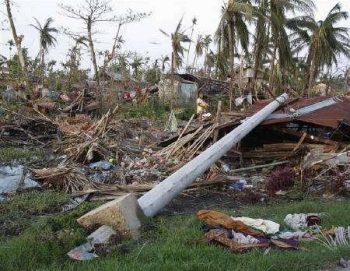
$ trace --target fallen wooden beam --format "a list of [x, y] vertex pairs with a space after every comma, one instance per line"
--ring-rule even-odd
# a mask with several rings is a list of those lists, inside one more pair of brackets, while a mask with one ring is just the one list
[[[341, 146], [342, 144], [338, 142], [321, 138], [316, 136], [310, 135], [307, 134], [305, 138], [312, 141], [326, 144], [336, 146]], [[274, 130], [286, 134], [294, 136], [301, 138], [303, 135], [303, 133], [284, 128], [279, 128]]]
[[262, 165], [254, 166], [243, 168], [232, 170], [230, 171], [231, 175], [233, 173], [237, 173], [247, 171], [258, 169], [272, 167], [272, 166], [283, 165], [289, 163], [289, 161], [280, 161], [282, 162], [278, 162], [267, 164]]
[[301, 145], [304, 141], [307, 135], [307, 133], [303, 133], [303, 134], [299, 141], [293, 150], [293, 152], [295, 152], [299, 149]]
[[[263, 145], [263, 149], [267, 151], [292, 151], [296, 148], [297, 144], [298, 143], [276, 143], [274, 144], [265, 144]], [[304, 147], [308, 150], [319, 149], [325, 150], [323, 151], [328, 152], [335, 149], [336, 148], [332, 145], [320, 144], [313, 144], [305, 143], [301, 145]]]

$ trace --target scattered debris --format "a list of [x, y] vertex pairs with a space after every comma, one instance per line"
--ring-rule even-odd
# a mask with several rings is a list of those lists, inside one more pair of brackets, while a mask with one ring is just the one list
[[2, 194], [6, 194], [15, 192], [19, 189], [26, 189], [31, 188], [40, 187], [40, 185], [32, 179], [28, 178], [26, 172], [28, 171], [22, 166], [2, 166], [4, 167], [0, 167], [0, 195]]

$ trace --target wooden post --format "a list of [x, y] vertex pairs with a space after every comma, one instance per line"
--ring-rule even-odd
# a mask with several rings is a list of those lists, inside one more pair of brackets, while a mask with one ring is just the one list
[[[216, 122], [218, 126], [221, 124], [221, 119], [222, 105], [222, 101], [219, 101], [218, 104], [216, 119]], [[214, 143], [217, 142], [219, 134], [219, 127], [217, 127], [214, 132], [214, 137], [213, 141]]]

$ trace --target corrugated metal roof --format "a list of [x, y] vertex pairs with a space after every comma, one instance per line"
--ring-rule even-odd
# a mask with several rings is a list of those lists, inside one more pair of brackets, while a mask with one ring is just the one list
[[[273, 113], [276, 114], [274, 118], [265, 121], [261, 125], [267, 125], [290, 122], [293, 121], [299, 121], [312, 124], [331, 128], [335, 129], [339, 126], [339, 122], [343, 119], [346, 123], [350, 123], [350, 99], [342, 97], [337, 97], [333, 98], [327, 97], [316, 97], [309, 99], [301, 99], [291, 103], [282, 109], [281, 109]], [[270, 100], [263, 100], [265, 101], [260, 101], [252, 106], [247, 113], [250, 115], [255, 113], [272, 101]], [[305, 109], [309, 109], [312, 108], [316, 110], [308, 114]], [[298, 116], [299, 110], [305, 114]], [[297, 113], [293, 116], [291, 109]]]

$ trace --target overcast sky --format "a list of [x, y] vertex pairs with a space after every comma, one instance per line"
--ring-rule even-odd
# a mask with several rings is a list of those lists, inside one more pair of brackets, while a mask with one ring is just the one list
[[[146, 12], [153, 12], [150, 17], [139, 22], [128, 25], [122, 29], [123, 38], [127, 41], [123, 46], [122, 50], [136, 51], [154, 59], [164, 55], [169, 55], [171, 50], [169, 39], [160, 33], [159, 28], [169, 32], [173, 31], [182, 15], [184, 15], [184, 27], [189, 29], [193, 17], [198, 18], [198, 24], [196, 28], [195, 35], [200, 34], [213, 34], [216, 29], [219, 22], [220, 12], [223, 0], [112, 0], [113, 8], [117, 14], [121, 14], [130, 8], [135, 11]], [[30, 53], [31, 57], [36, 57], [39, 49], [37, 31], [28, 25], [34, 23], [33, 16], [43, 23], [49, 17], [53, 17], [55, 27], [69, 27], [71, 30], [83, 33], [84, 30], [79, 22], [66, 18], [59, 7], [58, 3], [77, 5], [83, 0], [16, 0], [13, 8], [13, 12], [17, 29], [19, 35], [24, 34], [24, 46], [28, 48]], [[116, 32], [116, 25], [111, 23], [99, 25], [98, 30], [102, 33], [95, 37], [99, 42], [96, 46], [97, 50], [102, 50], [111, 49], [112, 40]], [[317, 8], [316, 15], [317, 20], [324, 18], [332, 7], [339, 1], [342, 5], [343, 9], [350, 13], [350, 0], [315, 0]], [[62, 34], [57, 37], [58, 42], [57, 46], [49, 51], [49, 58], [61, 61], [65, 61], [68, 48], [73, 44], [70, 40]], [[9, 30], [1, 30], [0, 35], [0, 54], [9, 57], [9, 50], [5, 43], [12, 38]], [[7, 23], [2, 22], [5, 20], [4, 5], [0, 5], [0, 15], [1, 29], [8, 28]], [[92, 68], [89, 59], [86, 55], [83, 64], [85, 68]], [[350, 19], [342, 25], [345, 26], [350, 26]]]

